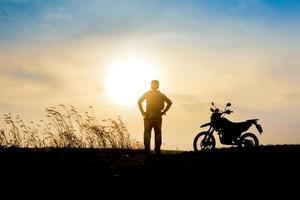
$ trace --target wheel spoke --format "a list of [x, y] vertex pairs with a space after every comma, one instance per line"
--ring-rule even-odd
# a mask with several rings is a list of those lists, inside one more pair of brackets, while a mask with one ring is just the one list
[[255, 135], [250, 133], [246, 133], [246, 134], [242, 136], [240, 146], [244, 148], [250, 148], [254, 147], [258, 145], [258, 141]]
[[195, 151], [204, 150], [214, 149], [215, 147], [215, 140], [213, 136], [208, 134], [206, 133], [208, 132], [201, 132], [203, 133], [199, 133], [194, 140], [194, 147]]

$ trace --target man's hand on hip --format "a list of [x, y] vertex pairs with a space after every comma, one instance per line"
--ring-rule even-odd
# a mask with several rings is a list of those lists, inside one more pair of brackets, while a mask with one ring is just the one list
[[147, 113], [143, 111], [141, 112], [142, 116], [145, 116], [146, 114]]

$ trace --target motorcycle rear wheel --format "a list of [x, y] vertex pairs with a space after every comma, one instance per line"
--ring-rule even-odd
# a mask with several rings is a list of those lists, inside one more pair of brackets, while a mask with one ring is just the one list
[[216, 142], [214, 136], [205, 131], [203, 132], [198, 133], [194, 139], [193, 143], [193, 147], [195, 151], [206, 150], [210, 150], [215, 149]]
[[258, 147], [259, 145], [259, 141], [256, 135], [252, 133], [246, 133], [242, 135], [239, 142], [238, 146], [241, 148], [251, 148]]

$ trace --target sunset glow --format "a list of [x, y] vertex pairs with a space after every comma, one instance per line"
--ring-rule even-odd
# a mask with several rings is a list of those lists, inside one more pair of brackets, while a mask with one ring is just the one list
[[157, 76], [153, 66], [141, 59], [127, 58], [122, 60], [118, 61], [112, 65], [109, 71], [105, 80], [106, 91], [109, 96], [113, 99], [113, 101], [122, 106], [127, 106], [131, 107], [136, 106], [138, 98], [147, 90], [149, 90], [151, 80], [155, 79]]
[[232, 103], [233, 112], [228, 118], [233, 121], [242, 121], [258, 117], [266, 133], [259, 138], [260, 144], [300, 144], [299, 128], [300, 92], [300, 1], [292, 0], [214, 0], [210, 1], [198, 0], [166, 0], [162, 1], [146, 0], [91, 0], [87, 1], [71, 0], [58, 1], [48, 0], [0, 0], [0, 89], [1, 93], [0, 104], [0, 114], [10, 113], [21, 116], [24, 121], [40, 121], [44, 116], [44, 108], [62, 104], [75, 106], [83, 109], [91, 105], [99, 119], [121, 116], [133, 138], [143, 142], [143, 118], [137, 104], [138, 99], [149, 90], [151, 79], [160, 80], [160, 91], [171, 99], [174, 104], [163, 118], [163, 149], [191, 150], [194, 137], [200, 131], [199, 126], [209, 121], [211, 100], [221, 107], [228, 102]]

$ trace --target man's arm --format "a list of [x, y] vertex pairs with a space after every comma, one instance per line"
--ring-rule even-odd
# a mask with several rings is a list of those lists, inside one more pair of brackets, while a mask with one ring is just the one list
[[172, 101], [164, 95], [164, 100], [167, 104], [167, 105], [163, 111], [162, 115], [163, 114], [165, 114], [170, 108], [172, 104]]
[[141, 114], [142, 112], [143, 117], [145, 115], [145, 111], [143, 109], [142, 103], [146, 98], [146, 93], [138, 100], [138, 104]]

